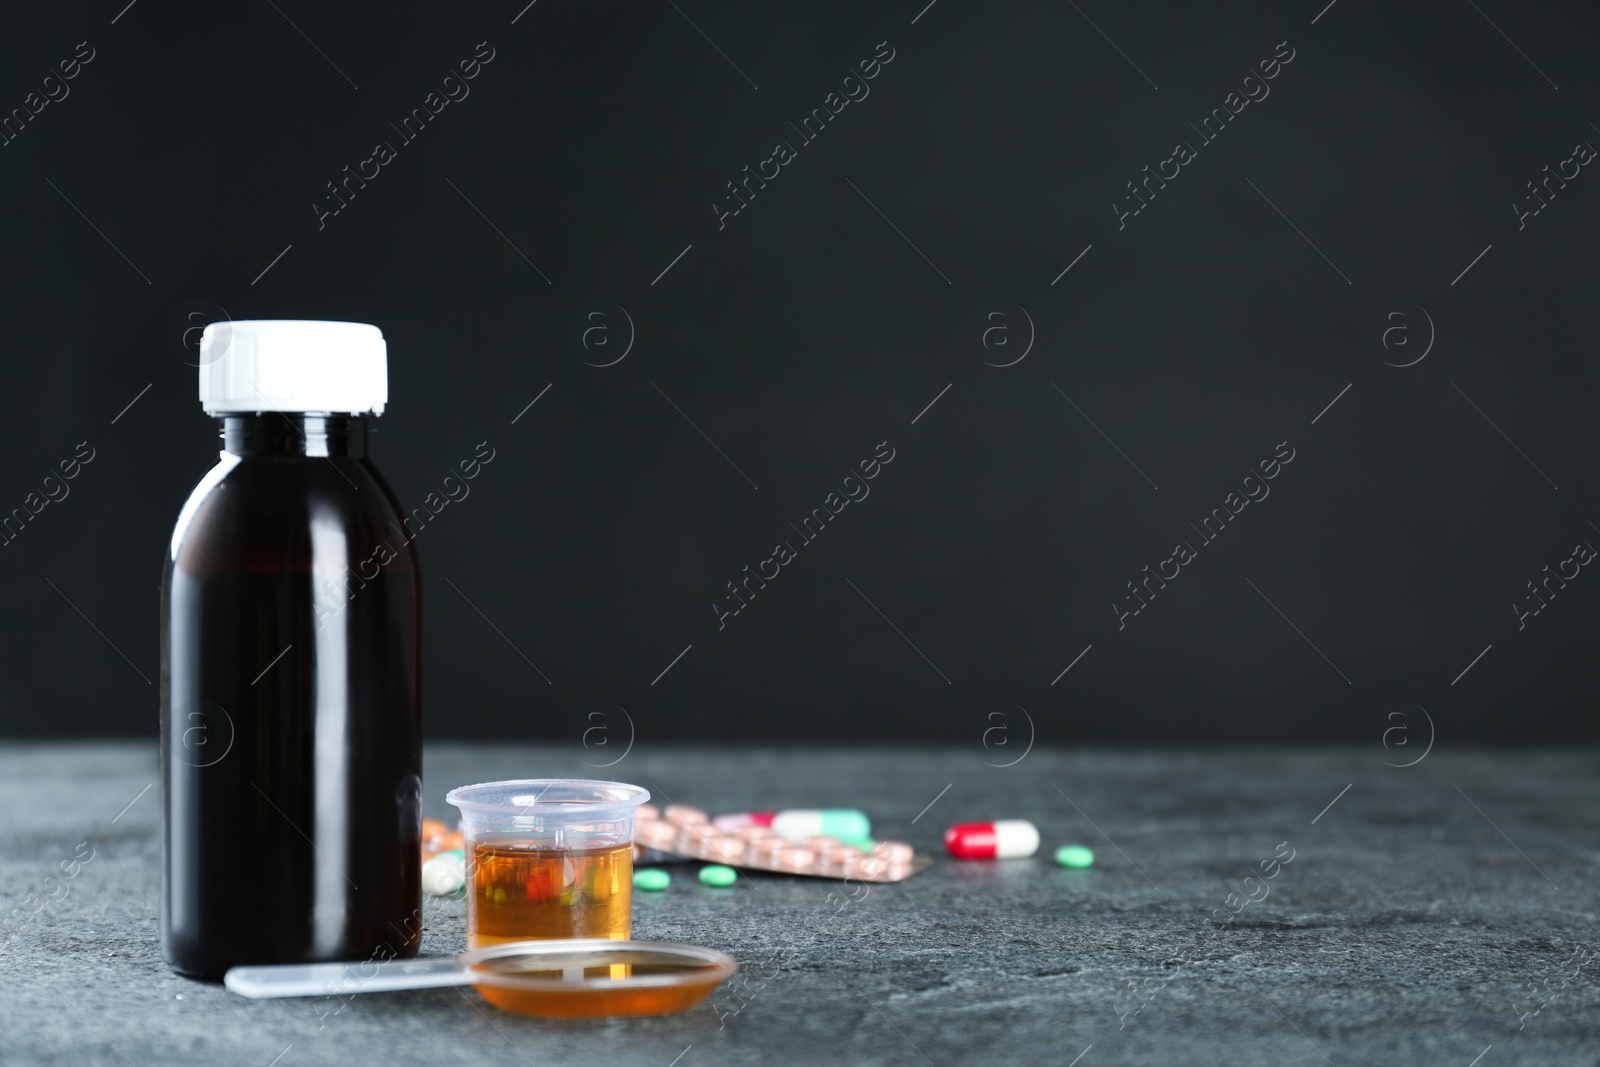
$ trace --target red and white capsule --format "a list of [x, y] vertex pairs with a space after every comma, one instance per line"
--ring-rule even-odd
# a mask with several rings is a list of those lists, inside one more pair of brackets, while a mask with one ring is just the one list
[[1026, 820], [997, 820], [992, 822], [955, 824], [945, 832], [944, 842], [948, 852], [955, 858], [984, 860], [1032, 857], [1039, 847], [1040, 839], [1036, 826]]

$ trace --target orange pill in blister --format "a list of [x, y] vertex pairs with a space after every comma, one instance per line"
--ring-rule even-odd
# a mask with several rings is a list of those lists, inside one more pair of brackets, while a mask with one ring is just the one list
[[804, 847], [819, 852], [827, 848], [841, 844], [839, 839], [829, 836], [815, 836], [804, 839], [800, 844]]
[[859, 878], [869, 880], [873, 879], [884, 873], [890, 867], [887, 862], [879, 858], [868, 855], [861, 855], [848, 860], [844, 865], [844, 870], [847, 877]]
[[774, 835], [770, 837], [760, 839], [750, 844], [749, 849], [758, 859], [764, 862], [770, 862], [775, 854], [792, 847], [789, 842], [780, 837]]
[[745, 842], [733, 836], [722, 836], [714, 838], [706, 838], [700, 851], [703, 858], [712, 859], [724, 862], [736, 861], [743, 856], [746, 850]]
[[661, 814], [667, 821], [678, 825], [703, 824], [708, 821], [707, 815], [703, 810], [683, 805], [668, 805]]
[[697, 832], [691, 832], [699, 827], [682, 828], [670, 850], [687, 856], [701, 856], [707, 841], [719, 835], [713, 833]]
[[652, 848], [666, 850], [672, 847], [678, 836], [678, 828], [668, 823], [652, 821], [635, 824], [634, 833], [636, 839], [639, 843]]
[[747, 825], [738, 828], [733, 835], [745, 841], [754, 841], [777, 836], [767, 827], [752, 825]]
[[908, 863], [912, 860], [914, 853], [912, 846], [903, 842], [893, 841], [879, 841], [872, 848], [869, 855], [892, 864], [903, 864]]
[[816, 853], [809, 849], [801, 847], [789, 847], [776, 850], [773, 854], [771, 862], [780, 869], [790, 871], [802, 871], [810, 867], [816, 858]]
[[858, 849], [845, 845], [830, 846], [820, 850], [818, 861], [822, 868], [831, 872], [842, 869], [849, 860], [860, 857], [862, 854]]
[[430, 818], [424, 818], [421, 824], [421, 832], [422, 840], [426, 842], [436, 837], [441, 836], [449, 832], [447, 824], [441, 820]]
[[635, 810], [635, 822], [639, 821], [656, 820], [660, 818], [660, 811], [656, 806], [648, 803], [645, 803], [638, 806]]

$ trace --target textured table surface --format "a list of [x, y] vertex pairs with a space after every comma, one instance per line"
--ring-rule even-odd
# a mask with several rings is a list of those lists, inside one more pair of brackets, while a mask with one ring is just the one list
[[[584, 766], [581, 748], [431, 745], [425, 767], [427, 813], [448, 817], [443, 795], [454, 784], [508, 777], [608, 774], [712, 811], [823, 805], [863, 807], [881, 835], [934, 851], [949, 822], [993, 817], [1031, 817], [1046, 843], [1038, 858], [997, 863], [939, 861], [929, 872], [847, 902], [831, 881], [763, 876], [717, 891], [681, 874], [665, 894], [636, 894], [634, 937], [699, 943], [732, 952], [746, 971], [704, 1007], [662, 1019], [553, 1023], [501, 1014], [466, 989], [255, 1002], [168, 973], [159, 956], [159, 787], [155, 746], [146, 744], [0, 745], [0, 893], [7, 915], [0, 930], [0, 1062], [93, 1064], [586, 1064], [696, 1067], [727, 1063], [1000, 1064], [1413, 1064], [1486, 1067], [1600, 1063], [1600, 939], [1593, 879], [1600, 870], [1600, 754], [1584, 751], [1501, 754], [1436, 750], [1409, 769], [1385, 750], [1160, 752], [1034, 750], [1013, 767], [975, 745], [972, 750], [636, 749], [605, 772]], [[463, 903], [430, 904], [422, 955], [448, 956], [463, 948]], [[1094, 870], [1056, 868], [1047, 852], [1070, 841], [1096, 849]], [[93, 853], [36, 913], [48, 876], [92, 847]]]

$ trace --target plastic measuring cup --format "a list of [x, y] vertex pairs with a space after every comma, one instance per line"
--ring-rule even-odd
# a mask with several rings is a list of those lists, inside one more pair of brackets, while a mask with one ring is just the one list
[[467, 942], [470, 949], [526, 939], [585, 938], [629, 939], [631, 932], [632, 840], [635, 809], [651, 795], [642, 787], [609, 781], [552, 779], [531, 779], [468, 785], [449, 791], [446, 800], [461, 809], [465, 849], [467, 900]]

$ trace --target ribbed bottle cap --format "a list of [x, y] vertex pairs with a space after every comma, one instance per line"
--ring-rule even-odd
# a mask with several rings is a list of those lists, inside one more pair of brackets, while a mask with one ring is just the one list
[[248, 320], [211, 323], [204, 328], [200, 344], [199, 397], [207, 414], [266, 411], [382, 414], [387, 400], [387, 355], [385, 338], [377, 327], [362, 323], [310, 320]]

